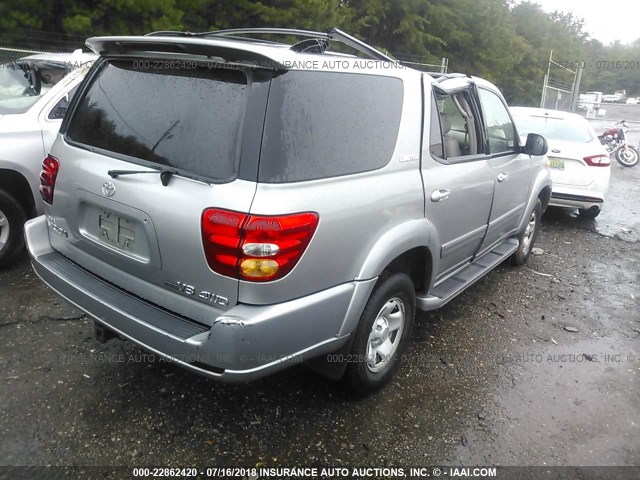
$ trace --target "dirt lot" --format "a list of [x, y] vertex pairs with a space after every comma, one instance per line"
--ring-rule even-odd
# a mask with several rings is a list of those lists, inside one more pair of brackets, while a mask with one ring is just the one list
[[[235, 386], [220, 385], [151, 358], [128, 343], [117, 340], [101, 345], [92, 338], [92, 321], [60, 299], [36, 278], [26, 260], [0, 275], [0, 465], [295, 465], [314, 464], [347, 465], [451, 464], [466, 465], [640, 465], [640, 253], [640, 167], [625, 170], [613, 164], [609, 201], [598, 220], [584, 221], [568, 211], [552, 209], [545, 214], [537, 246], [544, 250], [520, 270], [504, 265], [441, 310], [420, 316], [407, 360], [393, 383], [382, 392], [359, 402], [345, 397], [337, 387], [300, 366], [254, 384]], [[640, 131], [631, 133], [637, 144]]]

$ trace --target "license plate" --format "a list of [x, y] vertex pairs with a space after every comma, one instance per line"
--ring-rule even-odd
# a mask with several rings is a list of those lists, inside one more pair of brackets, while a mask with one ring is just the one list
[[563, 160], [551, 159], [550, 158], [549, 163], [550, 168], [562, 170], [566, 169], [565, 168], [565, 163]]
[[107, 211], [103, 211], [98, 216], [98, 225], [101, 234], [101, 238], [107, 243], [125, 250], [129, 250], [133, 247], [135, 240], [135, 227], [133, 223], [126, 219]]

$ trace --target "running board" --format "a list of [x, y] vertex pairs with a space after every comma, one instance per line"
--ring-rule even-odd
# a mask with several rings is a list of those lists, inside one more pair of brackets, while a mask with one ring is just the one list
[[469, 286], [477, 281], [516, 251], [518, 247], [518, 242], [516, 238], [510, 238], [497, 245], [491, 250], [475, 260], [463, 269], [437, 286], [433, 288], [429, 294], [423, 297], [418, 297], [416, 305], [418, 309], [427, 311], [436, 309], [442, 306], [459, 294]]

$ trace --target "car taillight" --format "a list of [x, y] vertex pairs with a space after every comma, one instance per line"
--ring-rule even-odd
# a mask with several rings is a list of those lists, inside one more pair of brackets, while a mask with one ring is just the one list
[[46, 203], [50, 205], [52, 204], [56, 180], [59, 168], [59, 162], [55, 157], [48, 155], [43, 161], [41, 174], [40, 175], [41, 186], [39, 188], [42, 198]]
[[288, 215], [272, 216], [251, 215], [227, 210], [210, 208], [204, 211], [201, 220], [201, 232], [206, 259], [211, 269], [220, 274], [249, 281], [269, 281], [281, 278], [292, 270], [306, 249], [316, 229], [319, 217], [316, 213], [307, 212]]
[[584, 156], [584, 160], [589, 166], [600, 167], [605, 167], [610, 165], [610, 157], [603, 154], [585, 157]]

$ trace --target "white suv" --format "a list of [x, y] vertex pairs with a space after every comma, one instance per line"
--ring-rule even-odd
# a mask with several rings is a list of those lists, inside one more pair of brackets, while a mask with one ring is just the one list
[[24, 246], [23, 225], [26, 220], [42, 213], [43, 205], [38, 190], [40, 183], [39, 177], [43, 158], [49, 150], [57, 134], [71, 97], [96, 56], [92, 54], [86, 54], [79, 51], [66, 54], [38, 54], [0, 65], [0, 269], [17, 259]]

